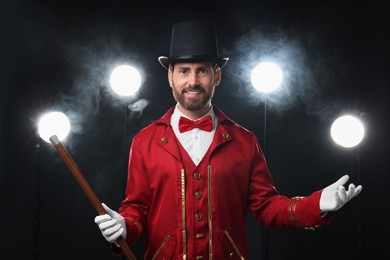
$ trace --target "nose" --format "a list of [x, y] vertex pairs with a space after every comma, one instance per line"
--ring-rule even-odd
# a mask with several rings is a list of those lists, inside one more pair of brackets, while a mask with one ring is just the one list
[[193, 72], [189, 74], [188, 79], [188, 85], [193, 86], [195, 86], [199, 84], [199, 80], [198, 75], [195, 71], [195, 73]]

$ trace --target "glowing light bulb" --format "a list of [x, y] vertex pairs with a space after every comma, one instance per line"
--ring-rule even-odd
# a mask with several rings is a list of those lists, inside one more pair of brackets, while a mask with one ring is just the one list
[[331, 127], [331, 136], [336, 143], [344, 147], [349, 148], [353, 147], [359, 144], [363, 139], [365, 131], [362, 123], [356, 118], [350, 115], [344, 115], [335, 120]]
[[251, 80], [252, 84], [258, 91], [266, 93], [269, 93], [277, 89], [280, 85], [283, 79], [283, 75], [281, 69], [276, 64], [269, 62], [265, 62], [258, 64], [253, 70], [251, 76]]
[[110, 77], [110, 83], [113, 90], [118, 94], [122, 96], [130, 96], [136, 93], [140, 87], [141, 85], [141, 78], [140, 74], [137, 69], [131, 66], [127, 65], [122, 65], [114, 69]]
[[50, 137], [54, 135], [56, 135], [59, 139], [60, 140], [64, 140], [67, 136], [70, 130], [70, 122], [67, 116], [61, 112], [51, 112], [44, 115], [39, 119], [38, 126], [38, 132], [40, 137], [45, 141], [49, 143], [50, 141]]

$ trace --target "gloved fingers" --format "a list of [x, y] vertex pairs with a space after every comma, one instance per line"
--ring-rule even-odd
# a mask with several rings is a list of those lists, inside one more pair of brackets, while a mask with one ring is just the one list
[[112, 217], [107, 214], [103, 214], [105, 215], [100, 215], [95, 217], [95, 220], [94, 220], [96, 224], [98, 224], [108, 221], [112, 219]]
[[357, 197], [358, 193], [359, 195], [362, 190], [362, 185], [358, 185], [355, 189], [354, 194], [355, 197], [356, 195]]
[[115, 219], [111, 219], [111, 220], [103, 222], [103, 223], [98, 224], [99, 227], [102, 232], [117, 225], [122, 226], [119, 224], [118, 223]]
[[112, 213], [115, 212], [104, 203], [102, 203], [103, 208], [105, 209], [108, 215], [112, 216]]
[[113, 243], [117, 244], [116, 241], [123, 233], [123, 230], [125, 229], [121, 228], [117, 231], [119, 232], [117, 232], [110, 237], [111, 243]]
[[361, 192], [362, 188], [361, 184], [360, 186], [359, 184], [356, 188], [355, 186], [352, 182], [349, 186], [349, 188], [347, 192], [348, 198], [351, 199], [356, 196]]
[[349, 175], [343, 175], [339, 180], [332, 184], [327, 187], [322, 191], [320, 199], [320, 211], [324, 212], [331, 211], [335, 211], [339, 209], [345, 205], [348, 201], [359, 194], [363, 190], [361, 185], [355, 186], [352, 182], [348, 187], [347, 191], [344, 186], [349, 179]]
[[338, 192], [341, 204], [340, 206], [341, 206], [349, 200], [347, 193], [344, 186], [339, 186], [338, 188]]
[[117, 212], [109, 208], [106, 204], [102, 203], [103, 208], [105, 209], [107, 213], [108, 214], [104, 215], [109, 217], [109, 219], [106, 219], [106, 217], [103, 217], [98, 218], [98, 220], [101, 218], [101, 223], [105, 222], [103, 221], [109, 221], [107, 220], [112, 219], [116, 221], [123, 229], [122, 235], [125, 239], [127, 235], [126, 225], [124, 217], [122, 216]]
[[107, 206], [106, 204], [102, 203], [103, 208], [106, 210], [107, 214], [111, 216], [113, 218], [115, 218], [120, 217], [119, 213], [118, 213]]
[[102, 231], [102, 233], [106, 240], [112, 243], [116, 243], [114, 242], [121, 236], [123, 232], [123, 229], [119, 224]]
[[343, 176], [335, 182], [329, 186], [327, 187], [331, 187], [336, 189], [340, 186], [342, 186], [346, 184], [349, 179], [349, 176], [347, 175], [345, 175]]
[[116, 223], [113, 225], [108, 225], [105, 223], [99, 225], [100, 228], [102, 233], [105, 237], [109, 237], [110, 236], [116, 232], [122, 227]]
[[352, 182], [350, 185], [349, 183], [348, 190], [345, 192], [347, 193], [347, 197], [350, 199], [354, 197], [355, 190], [355, 186]]

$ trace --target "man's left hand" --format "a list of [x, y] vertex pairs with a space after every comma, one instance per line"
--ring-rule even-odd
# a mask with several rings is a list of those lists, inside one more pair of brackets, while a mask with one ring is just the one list
[[344, 186], [349, 179], [349, 175], [345, 175], [334, 183], [323, 189], [320, 199], [320, 211], [323, 213], [330, 211], [336, 211], [342, 207], [350, 200], [361, 192], [362, 186], [360, 185], [356, 187], [353, 183], [349, 184], [347, 191]]

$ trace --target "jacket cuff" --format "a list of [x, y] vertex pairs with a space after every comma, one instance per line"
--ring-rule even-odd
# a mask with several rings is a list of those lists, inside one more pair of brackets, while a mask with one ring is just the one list
[[320, 198], [322, 190], [315, 192], [308, 197], [304, 197], [298, 196], [291, 198], [288, 207], [288, 219], [292, 222], [294, 226], [304, 228], [310, 230], [314, 230], [322, 225], [329, 225], [331, 222], [331, 214], [329, 211], [325, 216], [321, 216], [320, 212], [319, 203]]
[[[124, 217], [126, 225], [126, 231], [127, 235], [125, 241], [126, 239], [126, 243], [130, 246], [134, 244], [140, 237], [142, 233], [142, 228], [140, 224], [132, 218], [128, 217]], [[121, 256], [124, 254], [123, 253], [122, 249], [112, 242], [110, 245], [111, 249], [111, 250], [115, 256]]]

